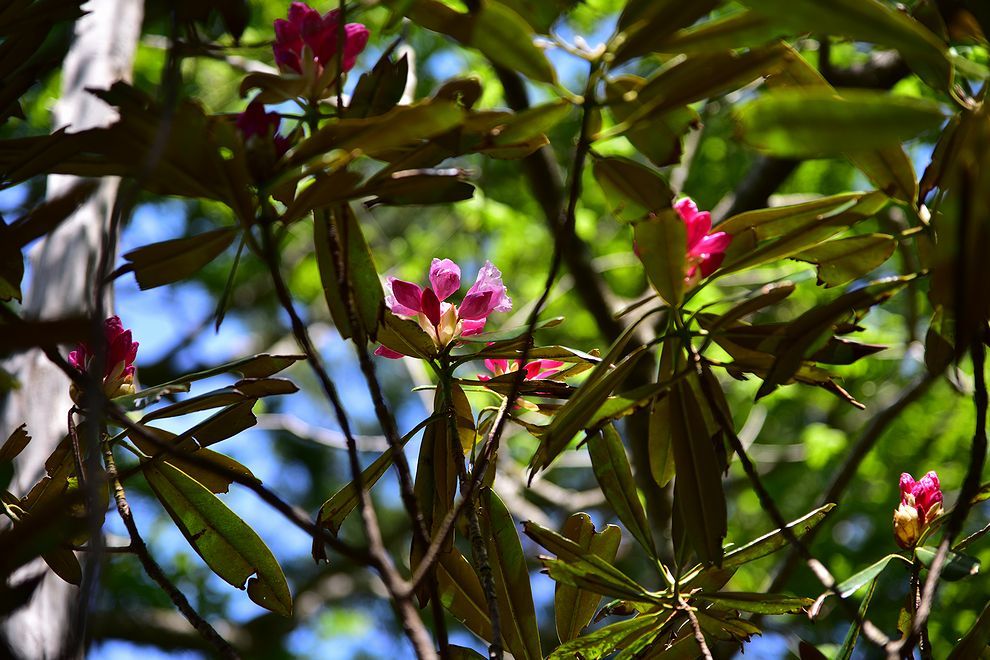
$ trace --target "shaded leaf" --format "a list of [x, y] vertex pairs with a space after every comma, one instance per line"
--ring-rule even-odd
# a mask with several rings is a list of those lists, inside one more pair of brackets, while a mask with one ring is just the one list
[[824, 284], [826, 288], [841, 285], [862, 277], [884, 263], [893, 254], [898, 242], [892, 235], [875, 233], [828, 241], [794, 255], [795, 259], [816, 264], [818, 268], [818, 284]]
[[652, 170], [634, 161], [620, 157], [595, 158], [592, 169], [594, 175], [602, 189], [614, 217], [621, 222], [635, 222], [645, 218], [650, 214], [670, 209], [673, 198], [673, 194], [665, 180]]
[[786, 595], [785, 594], [736, 592], [699, 593], [695, 598], [713, 603], [719, 607], [762, 614], [778, 614], [795, 613], [812, 605], [813, 599]]
[[603, 493], [620, 520], [641, 545], [651, 556], [656, 557], [657, 553], [645, 511], [639, 498], [626, 452], [621, 438], [613, 425], [609, 424], [601, 431], [588, 436], [588, 447], [594, 472]]
[[436, 564], [439, 598], [446, 609], [466, 627], [483, 640], [491, 640], [493, 636], [487, 603], [480, 580], [468, 560], [455, 548], [440, 555]]
[[284, 616], [291, 616], [292, 600], [283, 572], [271, 552], [258, 535], [220, 500], [207, 489], [181, 470], [164, 462], [143, 464], [144, 474], [154, 492], [181, 532], [214, 573], [233, 586], [243, 589], [247, 580], [248, 596], [258, 605]]
[[[586, 591], [558, 582], [555, 589], [554, 609], [557, 634], [561, 642], [566, 642], [577, 637], [583, 628], [588, 625], [594, 615], [601, 600], [601, 594]], [[594, 524], [587, 513], [575, 513], [563, 524], [562, 535], [578, 544], [584, 552], [598, 556], [608, 563], [613, 563], [621, 540], [621, 533], [618, 527], [611, 525], [605, 526], [601, 532], [596, 532]]]
[[655, 0], [644, 4], [639, 8], [636, 2], [628, 4], [619, 20], [622, 37], [615, 48], [613, 66], [654, 51], [664, 51], [667, 40], [678, 29], [690, 25], [706, 15], [720, 3], [718, 0], [702, 0], [686, 3], [675, 0]]
[[866, 614], [877, 584], [879, 578], [874, 578], [867, 593], [862, 602], [859, 609], [859, 617], [853, 621], [847, 634], [836, 656], [836, 660], [850, 660], [857, 640], [862, 627], [862, 621], [865, 620]]
[[840, 598], [846, 598], [852, 595], [862, 587], [876, 578], [887, 566], [892, 560], [897, 559], [906, 563], [910, 563], [905, 558], [897, 554], [890, 554], [838, 584], [835, 590]]
[[982, 657], [986, 653], [988, 645], [990, 645], [990, 604], [987, 604], [977, 619], [969, 630], [952, 650], [948, 656], [948, 660], [965, 660]]
[[606, 657], [614, 650], [638, 638], [651, 633], [666, 621], [666, 617], [662, 613], [644, 615], [631, 619], [612, 624], [576, 638], [560, 646], [550, 654], [549, 660], [570, 660], [574, 658], [601, 658]]
[[217, 230], [190, 237], [170, 240], [142, 247], [125, 254], [123, 258], [130, 263], [125, 268], [133, 271], [139, 287], [144, 290], [172, 283], [186, 278], [194, 274], [228, 248], [240, 230], [232, 227]]
[[677, 306], [682, 302], [685, 288], [685, 278], [687, 271], [686, 255], [687, 251], [686, 225], [674, 209], [667, 209], [656, 214], [649, 219], [635, 224], [634, 231], [637, 255], [644, 266], [648, 278], [661, 297], [670, 305]]
[[[974, 557], [962, 553], [949, 550], [947, 554], [940, 578], [949, 581], [955, 581], [976, 575], [980, 569], [980, 561]], [[915, 547], [915, 554], [925, 567], [930, 568], [937, 552], [937, 548], [927, 546]]]

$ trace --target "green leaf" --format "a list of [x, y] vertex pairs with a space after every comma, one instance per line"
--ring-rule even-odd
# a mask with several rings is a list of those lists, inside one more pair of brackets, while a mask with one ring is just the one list
[[859, 608], [859, 617], [853, 621], [847, 634], [836, 656], [836, 660], [850, 660], [862, 627], [862, 622], [865, 618], [879, 578], [874, 578], [870, 585], [870, 587]]
[[507, 509], [492, 489], [486, 487], [478, 494], [482, 505], [482, 530], [488, 546], [488, 552], [495, 584], [497, 600], [506, 648], [517, 658], [542, 660], [539, 634], [526, 561], [514, 523]]
[[442, 553], [437, 560], [436, 569], [438, 584], [438, 595], [444, 607], [459, 621], [480, 638], [487, 641], [493, 637], [487, 602], [480, 580], [469, 562], [455, 547], [448, 552]]
[[[957, 581], [978, 574], [980, 567], [980, 561], [972, 556], [949, 550], [947, 554], [940, 578], [949, 581]], [[927, 546], [915, 547], [915, 554], [925, 567], [930, 568], [937, 552], [937, 548]]]
[[620, 520], [646, 551], [653, 557], [657, 557], [657, 552], [644, 508], [639, 498], [626, 452], [621, 438], [613, 425], [609, 424], [601, 431], [588, 436], [588, 447], [594, 472], [603, 493]]
[[922, 99], [892, 95], [886, 92], [859, 90], [843, 90], [841, 95], [830, 89], [808, 88], [786, 88], [771, 91], [738, 109], [736, 116], [743, 140], [754, 147], [775, 156], [801, 158], [840, 155], [846, 152], [890, 147], [939, 126], [945, 118], [936, 103]]
[[518, 72], [536, 81], [551, 83], [556, 81], [555, 70], [543, 51], [533, 43], [534, 34], [532, 29], [521, 16], [511, 9], [497, 2], [490, 1], [482, 5], [481, 10], [475, 13], [468, 45], [478, 49], [495, 64]]
[[355, 215], [349, 205], [334, 208], [331, 214], [314, 214], [314, 238], [315, 252], [323, 290], [331, 316], [342, 338], [346, 339], [354, 335], [345, 301], [341, 294], [339, 281], [341, 277], [331, 249], [331, 241], [335, 240], [343, 253], [339, 255], [344, 262], [346, 281], [356, 316], [362, 325], [362, 336], [374, 339], [384, 307], [384, 293], [372, 254]]
[[[601, 600], [600, 594], [579, 589], [559, 581], [555, 587], [554, 609], [557, 634], [561, 642], [566, 642], [577, 637], [583, 628], [588, 625], [595, 613]], [[586, 553], [601, 557], [605, 562], [614, 563], [621, 539], [621, 532], [617, 526], [607, 524], [601, 532], [596, 532], [594, 524], [589, 515], [585, 513], [575, 513], [567, 519], [562, 530], [562, 535], [576, 543]]]
[[783, 339], [766, 376], [757, 393], [757, 399], [770, 394], [781, 384], [789, 380], [797, 373], [806, 357], [823, 346], [834, 333], [836, 324], [852, 319], [857, 319], [860, 313], [887, 300], [907, 285], [913, 277], [879, 280], [855, 291], [845, 294], [826, 304], [813, 308], [788, 324], [782, 333]]
[[875, 233], [828, 241], [794, 255], [795, 259], [816, 264], [818, 268], [818, 282], [828, 288], [841, 285], [860, 278], [869, 273], [887, 261], [896, 249], [897, 241], [893, 236], [886, 234]]
[[[639, 602], [657, 602], [657, 598], [614, 566], [612, 562], [597, 554], [590, 553], [580, 544], [532, 521], [524, 522], [524, 532], [543, 547], [557, 555], [557, 560], [543, 559], [545, 565], [551, 571], [551, 577], [557, 576], [563, 579], [566, 584], [576, 587]], [[574, 580], [575, 576], [582, 578], [580, 584]]]
[[674, 209], [666, 209], [647, 220], [634, 224], [634, 232], [637, 252], [640, 260], [643, 264], [648, 278], [665, 302], [672, 306], [677, 306], [682, 302], [685, 287], [687, 242], [685, 224]]
[[607, 658], [612, 651], [656, 630], [667, 620], [667, 616], [662, 612], [658, 614], [649, 614], [612, 624], [571, 640], [563, 644], [551, 653], [548, 660], [572, 660], [576, 658]]
[[407, 83], [409, 68], [408, 55], [403, 55], [397, 60], [393, 61], [391, 56], [393, 49], [389, 48], [384, 52], [371, 70], [362, 74], [356, 84], [347, 108], [348, 116], [361, 118], [383, 114], [397, 105], [401, 99]]
[[375, 196], [364, 204], [369, 207], [381, 204], [390, 206], [427, 205], [457, 202], [472, 198], [475, 189], [473, 185], [465, 180], [466, 171], [458, 169], [420, 169], [394, 172], [384, 179], [373, 181], [358, 191], [361, 196], [372, 195]]
[[166, 241], [142, 247], [125, 254], [124, 259], [131, 263], [125, 267], [133, 271], [139, 287], [144, 290], [168, 284], [190, 277], [213, 260], [229, 247], [239, 232], [239, 228], [225, 228], [190, 237]]
[[573, 104], [563, 99], [559, 99], [547, 103], [534, 106], [511, 116], [504, 125], [493, 131], [493, 143], [498, 146], [502, 146], [520, 143], [545, 135], [552, 128], [565, 119], [572, 112]]
[[775, 615], [779, 614], [796, 613], [812, 605], [813, 599], [786, 595], [785, 594], [738, 592], [716, 592], [714, 593], [701, 593], [696, 595], [697, 599], [713, 603], [719, 607], [755, 613]]
[[783, 36], [784, 30], [774, 26], [770, 20], [756, 12], [743, 10], [718, 18], [710, 20], [679, 30], [666, 40], [663, 46], [665, 52], [676, 53], [703, 53], [721, 50], [730, 50], [745, 47], [759, 46]]
[[970, 629], [948, 655], [948, 660], [968, 660], [974, 658], [982, 658], [986, 654], [988, 645], [990, 645], [990, 603], [985, 607]]
[[[127, 435], [144, 454], [153, 457], [164, 454], [162, 461], [184, 472], [188, 477], [194, 480], [213, 493], [227, 492], [236, 474], [252, 479], [256, 479], [248, 468], [232, 458], [199, 446], [188, 434], [179, 435], [151, 426], [141, 425], [145, 435], [132, 432]], [[157, 444], [144, 436], [150, 436], [158, 440]], [[186, 455], [194, 457], [194, 461], [187, 459]], [[201, 465], [204, 461], [209, 465]]]
[[[722, 565], [722, 569], [733, 569], [773, 553], [787, 545], [788, 541], [784, 534], [778, 529], [756, 539], [745, 545], [726, 553]], [[800, 539], [821, 523], [836, 505], [831, 503], [816, 509], [802, 517], [787, 524], [787, 526], [796, 538]]]
[[620, 157], [595, 158], [592, 169], [595, 177], [602, 189], [614, 217], [621, 222], [631, 223], [645, 218], [650, 214], [670, 209], [673, 198], [673, 194], [666, 182], [661, 176], [652, 170], [634, 161]]
[[678, 0], [654, 0], [637, 8], [636, 3], [629, 3], [619, 20], [621, 32], [614, 51], [613, 67], [627, 61], [654, 51], [666, 51], [665, 46], [670, 36], [678, 29], [692, 24], [706, 15], [720, 3], [718, 0], [701, 0], [686, 3]]
[[392, 312], [386, 309], [383, 313], [382, 322], [378, 329], [377, 340], [386, 347], [404, 354], [424, 359], [430, 359], [438, 355], [438, 350], [432, 338], [414, 321], [395, 316]]
[[703, 563], [722, 564], [722, 541], [727, 532], [727, 513], [719, 466], [711, 436], [704, 422], [701, 406], [690, 385], [682, 382], [673, 387], [669, 395], [671, 409], [672, 439], [675, 467], [677, 476], [674, 486], [674, 506], [680, 511], [687, 538]]
[[163, 462], [144, 463], [143, 470], [150, 486], [179, 529], [197, 552], [217, 575], [233, 586], [243, 589], [247, 580], [248, 596], [258, 605], [284, 616], [290, 616], [292, 611], [292, 599], [282, 570], [272, 553], [257, 534], [206, 488], [179, 469]]
[[892, 560], [897, 559], [907, 564], [911, 563], [902, 556], [898, 554], [889, 554], [880, 560], [843, 581], [836, 586], [835, 590], [839, 597], [845, 599], [853, 594], [865, 585], [875, 579], [888, 565]]
[[794, 33], [811, 32], [817, 34], [843, 35], [857, 40], [871, 42], [897, 49], [919, 75], [935, 87], [945, 91], [950, 90], [952, 78], [951, 65], [947, 58], [947, 46], [938, 37], [909, 15], [877, 0], [834, 0], [828, 3], [822, 3], [815, 0], [744, 0], [743, 4], [762, 14], [775, 23], [790, 28]]
[[28, 444], [32, 437], [27, 433], [26, 424], [21, 424], [11, 433], [0, 448], [0, 462], [10, 462], [14, 460]]

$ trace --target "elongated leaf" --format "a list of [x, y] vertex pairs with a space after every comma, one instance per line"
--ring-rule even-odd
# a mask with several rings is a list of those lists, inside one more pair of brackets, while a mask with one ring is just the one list
[[613, 425], [609, 424], [601, 432], [589, 435], [588, 446], [594, 472], [603, 493], [618, 517], [634, 537], [651, 556], [656, 557], [657, 553], [645, 511], [639, 498], [626, 452], [621, 438]]
[[[229, 487], [236, 475], [255, 479], [248, 468], [232, 458], [205, 448], [201, 448], [186, 434], [180, 436], [158, 428], [145, 425], [140, 425], [145, 434], [129, 433], [128, 436], [141, 451], [151, 457], [164, 454], [163, 461], [178, 469], [213, 493], [228, 492]], [[157, 444], [145, 436], [147, 436], [157, 439]], [[190, 461], [186, 456], [195, 457]], [[200, 465], [205, 461], [209, 465]]]
[[763, 45], [785, 34], [785, 29], [774, 26], [771, 20], [757, 12], [742, 10], [716, 19], [710, 20], [679, 30], [669, 37], [662, 46], [665, 52], [678, 53], [702, 53]]
[[146, 479], [161, 503], [190, 544], [216, 574], [231, 585], [243, 590], [247, 581], [248, 596], [258, 605], [284, 616], [291, 616], [292, 600], [282, 569], [268, 548], [257, 534], [210, 491], [179, 469], [163, 462], [145, 463], [143, 468]]
[[549, 660], [571, 660], [575, 658], [601, 658], [608, 657], [613, 650], [649, 633], [660, 626], [667, 619], [661, 614], [649, 614], [612, 624], [571, 640], [559, 647], [549, 656]]
[[331, 247], [331, 241], [335, 241], [341, 252], [340, 257], [343, 262], [347, 288], [353, 305], [355, 315], [363, 327], [362, 336], [374, 340], [384, 308], [384, 294], [378, 273], [368, 245], [355, 215], [349, 205], [334, 208], [333, 213], [326, 215], [317, 213], [314, 219], [314, 238], [315, 252], [323, 290], [331, 316], [342, 338], [348, 338], [354, 335], [345, 301], [341, 294], [340, 282], [341, 278]]
[[948, 655], [948, 660], [965, 660], [982, 657], [986, 653], [988, 645], [990, 645], [990, 603], [984, 608], [977, 620], [970, 629]]
[[688, 539], [703, 562], [722, 565], [722, 541], [727, 531], [727, 513], [719, 466], [712, 442], [712, 437], [705, 425], [700, 403], [689, 385], [680, 382], [669, 394], [671, 408], [672, 442], [677, 477], [674, 487], [674, 506], [679, 509]]
[[866, 595], [863, 600], [859, 609], [859, 617], [853, 621], [847, 634], [836, 656], [836, 660], [850, 660], [857, 641], [862, 625], [861, 621], [865, 620], [866, 614], [877, 584], [879, 578], [874, 578]]
[[452, 169], [424, 169], [393, 172], [388, 177], [372, 182], [356, 192], [361, 196], [374, 195], [372, 199], [365, 202], [365, 206], [370, 207], [381, 205], [395, 206], [418, 205], [426, 205], [456, 202], [472, 198], [475, 188], [466, 179], [467, 174], [464, 170]]
[[[955, 581], [976, 575], [980, 569], [980, 561], [974, 557], [962, 553], [949, 550], [942, 571], [941, 578], [948, 581]], [[915, 548], [915, 554], [924, 565], [930, 568], [937, 552], [937, 548], [925, 546]]]
[[686, 3], [675, 0], [655, 0], [644, 5], [642, 10], [631, 12], [627, 9], [620, 20], [622, 27], [621, 40], [615, 50], [614, 66], [651, 52], [664, 50], [665, 43], [676, 30], [690, 25], [707, 14], [719, 4], [718, 0], [702, 0]]
[[386, 347], [404, 354], [425, 359], [433, 358], [437, 355], [438, 350], [433, 340], [416, 322], [396, 316], [386, 309], [383, 313], [381, 324], [378, 328], [377, 340]]
[[818, 268], [818, 282], [827, 288], [841, 285], [864, 276], [886, 262], [896, 249], [897, 242], [893, 235], [874, 233], [829, 241], [818, 245], [795, 255], [795, 259], [816, 264]]
[[[559, 563], [567, 564], [567, 575], [577, 575], [588, 578], [590, 582], [596, 589], [604, 589], [613, 594], [622, 593], [625, 598], [641, 602], [653, 602], [657, 599], [643, 587], [627, 576], [601, 556], [589, 553], [578, 543], [536, 523], [529, 521], [524, 523], [524, 532], [543, 547], [557, 555]], [[584, 585], [575, 585], [572, 579], [567, 584], [584, 588]]]
[[239, 228], [224, 228], [191, 237], [166, 241], [142, 247], [125, 254], [123, 258], [129, 262], [129, 267], [134, 273], [139, 286], [143, 290], [160, 286], [184, 279], [199, 271], [202, 267], [211, 262], [231, 244], [238, 233]]
[[12, 432], [0, 447], [0, 462], [9, 462], [14, 460], [28, 444], [31, 438], [26, 429], [26, 424], [21, 424]]
[[896, 554], [890, 554], [838, 584], [836, 590], [840, 598], [847, 598], [853, 594], [865, 585], [873, 580], [889, 565], [892, 560], [897, 559], [903, 562], [908, 563], [906, 559], [900, 555]]
[[496, 589], [496, 594], [504, 638], [508, 649], [516, 658], [542, 660], [539, 634], [526, 561], [514, 523], [510, 514], [493, 490], [485, 487], [479, 495], [482, 505], [482, 527], [487, 543], [489, 556]]
[[[601, 595], [558, 582], [555, 590], [554, 609], [557, 634], [561, 642], [566, 642], [577, 637], [583, 628], [588, 625], [595, 613], [601, 600]], [[578, 544], [584, 552], [598, 556], [608, 563], [613, 563], [621, 540], [621, 533], [618, 527], [609, 524], [600, 532], [596, 532], [594, 524], [589, 515], [585, 513], [576, 513], [568, 518], [563, 527], [562, 535]]]
[[877, 0], [837, 0], [827, 3], [821, 3], [814, 0], [744, 0], [744, 4], [762, 14], [778, 25], [787, 26], [796, 33], [837, 34], [898, 49], [915, 71], [935, 87], [947, 92], [951, 86], [952, 72], [947, 55], [947, 46], [934, 34], [908, 14]]
[[766, 285], [753, 296], [734, 306], [730, 310], [719, 316], [714, 323], [706, 328], [710, 332], [714, 332], [721, 328], [731, 326], [737, 321], [744, 317], [768, 307], [776, 304], [791, 295], [795, 289], [794, 283], [789, 282]]
[[673, 209], [665, 209], [647, 220], [636, 223], [634, 227], [637, 254], [644, 266], [648, 278], [662, 298], [673, 307], [682, 303], [685, 288], [687, 244], [686, 229], [685, 224]]
[[665, 180], [652, 170], [629, 159], [618, 157], [596, 158], [592, 168], [595, 177], [602, 189], [614, 217], [621, 222], [635, 222], [645, 218], [651, 213], [656, 213], [670, 208], [673, 198], [673, 194]]
[[814, 603], [812, 599], [780, 594], [737, 592], [698, 593], [698, 599], [714, 603], [718, 607], [762, 614], [782, 614], [798, 612]]
[[371, 70], [361, 75], [356, 84], [347, 108], [348, 115], [352, 117], [367, 117], [383, 114], [397, 105], [401, 99], [407, 82], [409, 70], [409, 59], [407, 55], [403, 55], [396, 60], [392, 59], [392, 47], [384, 52]]
[[790, 88], [771, 91], [740, 108], [736, 114], [743, 139], [749, 144], [765, 152], [782, 157], [819, 157], [829, 155], [840, 155], [845, 152], [890, 147], [939, 126], [945, 118], [937, 104], [919, 99], [861, 90], [843, 90], [840, 95], [833, 90], [813, 88], [801, 89]]
[[572, 112], [572, 104], [565, 100], [558, 100], [535, 106], [512, 116], [506, 123], [495, 131], [492, 142], [498, 146], [502, 146], [525, 142], [543, 135], [565, 118]]
[[891, 278], [880, 280], [855, 291], [843, 295], [828, 303], [812, 309], [790, 323], [786, 332], [786, 336], [763, 383], [757, 393], [757, 399], [775, 390], [778, 385], [793, 377], [800, 367], [804, 358], [822, 346], [834, 332], [835, 323], [856, 317], [860, 312], [885, 301], [902, 289], [911, 278]]
[[436, 571], [438, 583], [439, 597], [443, 605], [453, 616], [481, 639], [490, 641], [493, 637], [487, 602], [480, 580], [468, 560], [456, 548], [442, 554], [438, 558]]

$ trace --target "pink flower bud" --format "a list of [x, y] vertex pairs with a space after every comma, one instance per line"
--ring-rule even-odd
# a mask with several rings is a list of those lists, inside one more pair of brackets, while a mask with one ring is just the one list
[[674, 204], [674, 208], [685, 223], [687, 248], [686, 254], [688, 267], [685, 277], [689, 284], [696, 284], [699, 279], [711, 275], [721, 264], [724, 259], [725, 252], [732, 240], [732, 236], [724, 232], [709, 233], [711, 229], [711, 216], [709, 211], [699, 212], [696, 203], [686, 196]]
[[916, 482], [909, 473], [902, 473], [900, 478], [901, 504], [894, 514], [894, 527], [895, 539], [900, 546], [907, 549], [913, 547], [926, 527], [941, 511], [943, 498], [938, 477], [934, 471], [930, 471], [921, 479]]
[[[104, 392], [110, 399], [135, 392], [133, 382], [136, 369], [133, 365], [139, 344], [133, 341], [131, 331], [124, 329], [118, 316], [112, 316], [104, 321], [104, 345], [103, 386]], [[94, 350], [87, 343], [80, 343], [68, 356], [68, 363], [80, 371], [88, 373], [94, 356]], [[82, 393], [73, 385], [69, 391], [76, 404], [82, 404]]]

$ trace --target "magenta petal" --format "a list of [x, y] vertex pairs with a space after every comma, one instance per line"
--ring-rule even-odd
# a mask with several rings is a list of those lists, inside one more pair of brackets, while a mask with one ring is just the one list
[[393, 278], [391, 281], [391, 287], [395, 301], [400, 305], [404, 307], [418, 312], [423, 311], [422, 306], [422, 301], [423, 291], [419, 286], [413, 283]]
[[86, 350], [83, 345], [79, 345], [75, 350], [71, 351], [68, 355], [68, 361], [70, 365], [82, 371], [85, 371]]
[[485, 330], [486, 319], [474, 320], [461, 320], [462, 328], [461, 336], [470, 336], [479, 334]]
[[[703, 277], [707, 277], [717, 270], [724, 260], [725, 254], [720, 252], [714, 254], [708, 255], [703, 258], [699, 266]], [[689, 276], [694, 274], [692, 271]]]
[[512, 307], [511, 299], [506, 294], [506, 289], [501, 278], [501, 272], [490, 261], [486, 261], [479, 271], [476, 281], [469, 290], [467, 296], [484, 292], [491, 292], [490, 306], [485, 315], [493, 311], [504, 312], [510, 311]]
[[689, 251], [695, 247], [699, 242], [704, 240], [705, 236], [711, 228], [711, 213], [706, 211], [697, 213], [689, 220], [685, 220], [687, 242], [687, 246]]
[[441, 320], [441, 307], [439, 299], [431, 288], [426, 288], [423, 292], [421, 300], [422, 311], [434, 326], [439, 325]]
[[492, 310], [491, 302], [493, 295], [493, 291], [484, 291], [482, 292], [469, 293], [464, 299], [458, 310], [458, 315], [460, 319], [475, 320], [485, 319]]
[[686, 197], [677, 201], [673, 206], [673, 207], [685, 222], [690, 222], [698, 212], [697, 206], [691, 198]]
[[432, 261], [429, 276], [430, 283], [438, 299], [442, 301], [447, 299], [451, 295], [459, 290], [461, 273], [458, 265], [450, 259], [442, 259], [434, 258]]
[[484, 362], [486, 368], [493, 373], [497, 374], [500, 373], [504, 373], [508, 371], [508, 359], [486, 359]]
[[379, 345], [374, 352], [374, 354], [383, 357], [391, 359], [398, 359], [404, 357], [404, 355], [387, 347], [383, 345]]
[[725, 232], [716, 232], [706, 236], [701, 239], [691, 252], [696, 254], [705, 253], [710, 254], [723, 252], [729, 247], [733, 240], [733, 236]]
[[364, 50], [369, 39], [370, 33], [368, 29], [362, 24], [353, 23], [345, 25], [345, 41], [342, 67], [345, 72], [352, 69], [356, 61], [357, 56]]
[[902, 502], [904, 501], [907, 494], [911, 494], [916, 483], [912, 476], [908, 473], [902, 473], [900, 477], [899, 484], [902, 497]]

